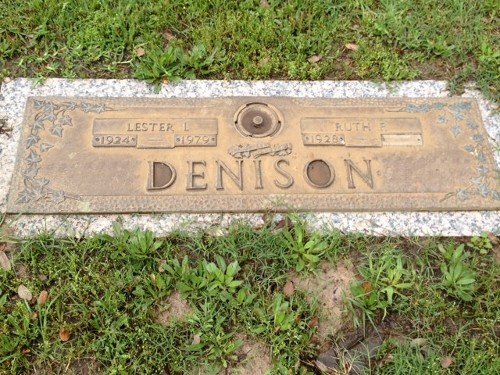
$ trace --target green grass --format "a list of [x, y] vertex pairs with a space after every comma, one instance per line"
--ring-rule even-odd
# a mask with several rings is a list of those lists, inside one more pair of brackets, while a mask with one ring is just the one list
[[[390, 331], [372, 364], [372, 374], [492, 374], [500, 371], [498, 278], [500, 266], [493, 255], [500, 250], [487, 236], [461, 240], [346, 237], [334, 232], [319, 236], [308, 233], [303, 222], [295, 221], [291, 229], [277, 229], [269, 226], [256, 230], [243, 226], [232, 227], [226, 235], [217, 237], [201, 234], [186, 236], [178, 233], [159, 240], [150, 232], [124, 230], [116, 224], [114, 236], [102, 235], [84, 239], [56, 239], [49, 235], [21, 241], [9, 251], [14, 266], [10, 272], [0, 269], [0, 374], [45, 373], [82, 373], [82, 369], [105, 374], [151, 373], [189, 374], [203, 368], [218, 371], [237, 366], [242, 359], [240, 349], [245, 337], [264, 343], [272, 353], [272, 374], [320, 374], [314, 363], [319, 350], [315, 342], [316, 324], [312, 323], [321, 313], [310, 292], [297, 290], [290, 296], [282, 288], [298, 269], [306, 277], [313, 277], [320, 264], [354, 263], [359, 272], [352, 286], [353, 295], [344, 301], [343, 329], [332, 340], [354, 330], [386, 329], [389, 321]], [[458, 262], [475, 274], [469, 292], [471, 298], [464, 298], [445, 282], [441, 266]], [[187, 299], [191, 310], [185, 319], [175, 319], [167, 326], [158, 323], [158, 312], [168, 308], [169, 298], [177, 290]], [[27, 301], [18, 297], [18, 288], [22, 283], [33, 293], [33, 300]], [[35, 300], [44, 289], [48, 292], [47, 302], [41, 303]], [[448, 355], [454, 360], [444, 369], [441, 362]], [[425, 345], [413, 346], [414, 339], [424, 341]]]
[[[126, 231], [116, 226], [114, 235], [79, 239], [56, 239], [48, 234], [20, 241], [10, 238], [0, 219], [0, 246], [9, 241], [12, 271], [0, 270], [0, 374], [101, 372], [107, 374], [150, 373], [188, 374], [211, 369], [214, 373], [240, 365], [245, 338], [261, 343], [271, 351], [272, 374], [320, 373], [314, 362], [318, 353], [316, 323], [322, 312], [309, 291], [296, 290], [290, 297], [283, 289], [294, 273], [312, 278], [322, 264], [334, 267], [338, 262], [353, 263], [357, 269], [350, 296], [344, 302], [343, 329], [323, 345], [329, 346], [351, 331], [366, 332], [371, 330], [390, 331], [371, 366], [371, 372], [378, 374], [491, 374], [500, 372], [498, 274], [498, 244], [494, 246], [486, 235], [469, 239], [387, 239], [308, 233], [304, 223], [296, 222], [290, 230], [267, 226], [259, 230], [237, 225], [221, 238], [202, 233], [157, 239], [151, 232]], [[414, 79], [447, 79], [454, 93], [468, 80], [474, 80], [487, 97], [500, 102], [499, 4], [497, 0], [386, 0], [194, 1], [2, 0], [0, 23], [0, 77], [137, 78], [156, 83], [184, 78], [233, 79], [368, 79], [382, 81]], [[165, 326], [158, 321], [158, 312], [169, 309], [169, 298], [177, 292], [187, 298], [190, 314]], [[20, 284], [28, 287], [35, 299], [26, 302], [17, 295]], [[44, 289], [49, 294], [45, 304], [35, 301]], [[442, 361], [451, 357], [451, 365]]]
[[[9, 16], [0, 18], [0, 76], [10, 76], [87, 78], [91, 77], [124, 78], [135, 77], [154, 82], [181, 78], [268, 79], [360, 79], [393, 80], [438, 78], [450, 80], [450, 89], [457, 90], [466, 80], [474, 80], [486, 95], [498, 101], [499, 97], [500, 68], [498, 2], [494, 0], [389, 0], [323, 1], [319, 0], [265, 1], [256, 0], [234, 1], [229, 0], [165, 1], [131, 0], [122, 1], [100, 0], [77, 1], [35, 0], [2, 0], [2, 13]], [[347, 48], [345, 44], [356, 44], [357, 50]]]

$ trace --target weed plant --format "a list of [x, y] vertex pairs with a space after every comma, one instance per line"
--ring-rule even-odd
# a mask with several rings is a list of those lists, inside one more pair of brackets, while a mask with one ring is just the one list
[[[321, 316], [316, 303], [305, 289], [285, 294], [284, 285], [296, 272], [313, 277], [317, 267], [325, 262], [333, 267], [340, 260], [353, 262], [359, 273], [351, 287], [352, 295], [345, 300], [344, 330], [377, 327], [389, 320], [393, 330], [371, 363], [372, 372], [383, 374], [429, 373], [494, 374], [500, 369], [498, 338], [498, 263], [493, 256], [498, 249], [486, 234], [459, 242], [450, 240], [384, 239], [342, 236], [336, 232], [323, 235], [309, 233], [304, 222], [293, 216], [281, 230], [270, 226], [256, 230], [243, 226], [233, 226], [224, 236], [174, 234], [161, 240], [148, 231], [126, 230], [116, 224], [114, 234], [82, 239], [57, 239], [47, 234], [21, 242], [11, 256], [12, 271], [0, 270], [0, 373], [15, 374], [32, 372], [77, 373], [84, 371], [111, 374], [134, 373], [161, 373], [182, 374], [234, 368], [242, 359], [241, 348], [248, 337], [266, 344], [272, 354], [273, 367], [271, 374], [319, 373], [313, 362], [319, 351], [314, 340], [317, 316]], [[183, 319], [172, 319], [169, 324], [161, 323], [158, 313], [169, 309], [169, 298], [176, 290], [186, 298], [190, 313]], [[33, 294], [32, 300], [21, 299], [18, 293], [19, 285], [25, 285]], [[48, 291], [47, 301], [40, 301], [40, 292]], [[442, 360], [450, 356], [453, 360], [444, 367]], [[425, 347], [415, 346], [414, 342], [425, 342]]]
[[139, 78], [155, 83], [185, 78], [264, 79], [371, 79], [388, 81], [415, 79], [449, 79], [451, 90], [456, 91], [465, 81], [474, 80], [486, 95], [498, 101], [500, 76], [499, 61], [498, 0], [440, 0], [386, 0], [382, 1], [364, 0], [349, 1], [294, 0], [288, 1], [262, 0], [180, 0], [160, 1], [138, 0], [112, 1], [108, 0], [66, 1], [62, 3], [55, 0], [3, 0], [1, 4], [4, 17], [0, 17], [0, 76], [91, 78]]

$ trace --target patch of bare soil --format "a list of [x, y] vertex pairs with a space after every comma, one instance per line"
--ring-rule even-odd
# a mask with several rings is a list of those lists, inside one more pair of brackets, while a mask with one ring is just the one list
[[271, 349], [265, 344], [243, 335], [239, 335], [236, 337], [245, 343], [238, 350], [236, 353], [239, 362], [237, 367], [229, 370], [226, 374], [235, 375], [263, 375], [272, 369]]
[[237, 357], [237, 361], [226, 369], [222, 369], [205, 365], [202, 366], [193, 370], [192, 373], [198, 375], [264, 375], [270, 373], [273, 367], [270, 347], [264, 343], [251, 338], [243, 334], [237, 334], [235, 339], [243, 341], [243, 345], [234, 353]]
[[90, 375], [99, 374], [103, 372], [97, 360], [85, 358], [86, 359], [76, 359], [70, 363], [66, 364], [55, 364], [51, 367], [44, 368], [40, 368], [34, 367], [31, 374], [36, 375], [45, 375], [50, 374], [63, 373], [69, 375]]
[[323, 346], [327, 340], [327, 336], [336, 332], [342, 327], [341, 317], [344, 297], [349, 295], [351, 283], [355, 280], [356, 272], [353, 265], [338, 265], [336, 267], [328, 263], [323, 263], [317, 275], [309, 277], [305, 279], [298, 276], [293, 277], [293, 281], [297, 289], [302, 290], [307, 295], [317, 299], [320, 309], [320, 314], [318, 328], [318, 336]]
[[156, 322], [166, 327], [171, 325], [175, 321], [184, 320], [192, 311], [186, 300], [182, 298], [179, 292], [176, 291], [170, 295], [167, 300], [167, 304], [169, 305], [168, 309], [159, 311], [157, 315]]

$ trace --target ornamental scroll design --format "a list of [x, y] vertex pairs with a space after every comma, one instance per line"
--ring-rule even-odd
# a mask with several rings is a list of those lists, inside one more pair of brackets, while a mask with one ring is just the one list
[[[63, 191], [52, 189], [50, 186], [50, 180], [44, 177], [39, 175], [40, 165], [44, 154], [50, 151], [54, 146], [58, 138], [62, 139], [66, 128], [75, 126], [70, 113], [77, 110], [86, 113], [100, 113], [114, 110], [104, 104], [67, 102], [57, 104], [51, 101], [39, 100], [33, 100], [33, 107], [39, 111], [35, 114], [33, 123], [30, 126], [30, 132], [24, 145], [28, 151], [28, 155], [24, 158], [24, 167], [22, 174], [24, 186], [24, 190], [20, 191], [17, 199], [17, 203], [29, 203], [36, 202], [42, 199], [58, 204], [63, 202], [66, 199], [71, 199], [80, 200], [79, 196], [69, 194]], [[45, 139], [42, 143], [42, 136], [46, 136], [53, 140], [49, 141]]]
[[492, 162], [487, 158], [488, 146], [488, 140], [481, 134], [479, 125], [471, 118], [467, 116], [467, 112], [472, 109], [472, 102], [462, 102], [450, 104], [437, 102], [432, 104], [408, 104], [402, 108], [389, 111], [394, 112], [421, 113], [423, 112], [441, 111], [437, 118], [437, 126], [447, 126], [454, 138], [459, 139], [468, 136], [468, 141], [464, 148], [464, 150], [474, 156], [476, 160], [476, 174], [469, 180], [470, 184], [455, 191], [447, 193], [440, 201], [444, 201], [450, 198], [455, 197], [460, 200], [465, 201], [475, 196], [479, 196], [496, 200], [500, 200], [500, 192], [497, 187], [492, 186], [490, 175], [494, 176], [493, 180], [500, 179], [500, 172]]
[[284, 156], [289, 155], [292, 151], [292, 143], [270, 145], [269, 143], [264, 143], [262, 144], [240, 144], [233, 146], [228, 149], [228, 153], [232, 156], [237, 159], [248, 158], [252, 155], [255, 159], [264, 155], [275, 156]]

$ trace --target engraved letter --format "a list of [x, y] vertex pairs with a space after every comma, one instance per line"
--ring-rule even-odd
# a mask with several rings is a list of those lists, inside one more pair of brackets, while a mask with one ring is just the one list
[[206, 162], [204, 161], [188, 161], [188, 166], [187, 183], [186, 190], [204, 190], [208, 187], [206, 183], [200, 185], [196, 185], [194, 180], [197, 178], [204, 179], [205, 175], [204, 171], [200, 173], [195, 173], [194, 170], [196, 165], [201, 165], [206, 166]]
[[286, 178], [286, 182], [282, 183], [275, 179], [274, 184], [278, 187], [282, 189], [286, 189], [291, 187], [293, 185], [294, 181], [293, 177], [287, 172], [281, 168], [280, 164], [284, 163], [285, 164], [289, 166], [290, 164], [288, 160], [282, 159], [280, 159], [274, 162], [274, 169], [281, 175]]
[[151, 161], [149, 163], [149, 174], [147, 190], [161, 190], [166, 188], [172, 185], [175, 180], [176, 176], [176, 172], [174, 167], [168, 163]]
[[216, 190], [224, 190], [222, 174], [222, 171], [225, 171], [230, 178], [234, 181], [241, 191], [243, 190], [243, 171], [242, 166], [243, 160], [235, 160], [239, 168], [239, 175], [237, 175], [232, 171], [227, 166], [224, 162], [217, 160], [217, 179]]
[[371, 167], [371, 160], [364, 160], [367, 167], [367, 172], [363, 173], [350, 159], [345, 159], [345, 163], [347, 171], [348, 183], [348, 189], [355, 189], [356, 187], [354, 183], [353, 176], [353, 171], [355, 171], [369, 187], [373, 189], [373, 181]]
[[262, 180], [261, 160], [253, 160], [253, 161], [255, 168], [255, 178], [256, 180], [255, 185], [255, 189], [263, 189]]

